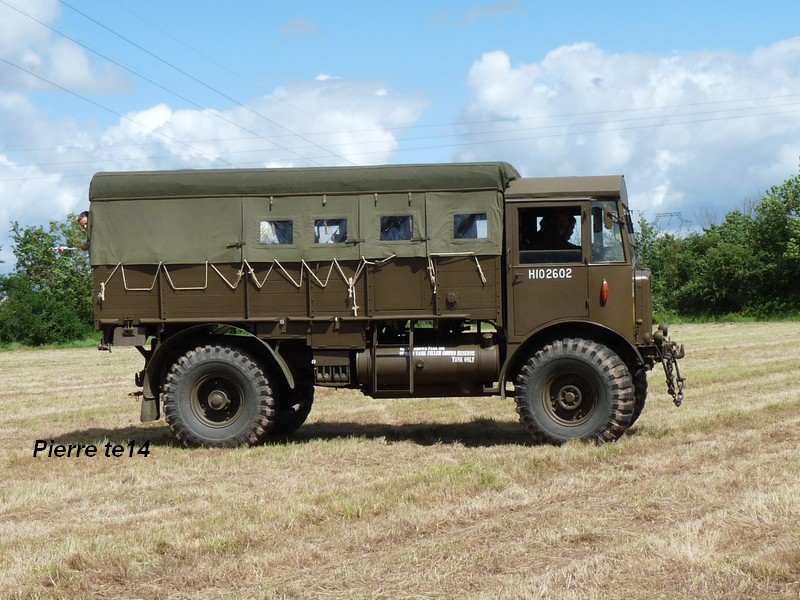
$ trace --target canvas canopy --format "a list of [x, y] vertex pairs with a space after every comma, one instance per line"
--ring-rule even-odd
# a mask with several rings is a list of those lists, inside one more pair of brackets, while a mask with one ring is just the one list
[[459, 252], [495, 255], [502, 253], [503, 190], [520, 174], [510, 165], [500, 162], [427, 165], [287, 169], [211, 170], [97, 173], [90, 184], [90, 257], [93, 265], [136, 264], [196, 264], [206, 262], [275, 261], [376, 258], [391, 256], [415, 256]]

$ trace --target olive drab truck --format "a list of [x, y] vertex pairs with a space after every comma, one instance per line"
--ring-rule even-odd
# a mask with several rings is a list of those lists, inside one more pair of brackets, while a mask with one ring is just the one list
[[521, 178], [512, 165], [490, 163], [284, 169], [200, 170], [97, 173], [90, 185], [90, 256], [93, 273], [96, 328], [102, 332], [101, 348], [134, 346], [144, 358], [143, 370], [135, 374], [143, 422], [164, 417], [175, 437], [185, 445], [232, 446], [255, 444], [271, 435], [292, 433], [302, 425], [312, 408], [315, 386], [357, 389], [372, 397], [500, 396], [512, 398], [522, 424], [536, 442], [558, 444], [574, 439], [615, 441], [637, 420], [646, 402], [648, 371], [660, 364], [675, 405], [683, 400], [683, 380], [677, 363], [684, 349], [669, 338], [666, 325], [652, 328], [650, 271], [638, 269], [623, 177]]

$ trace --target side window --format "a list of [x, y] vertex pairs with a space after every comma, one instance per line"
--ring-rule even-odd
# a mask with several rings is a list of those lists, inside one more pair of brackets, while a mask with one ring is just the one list
[[480, 213], [458, 214], [454, 215], [454, 224], [453, 235], [454, 239], [488, 239], [487, 213]]
[[333, 244], [346, 242], [347, 236], [347, 219], [343, 218], [335, 219], [318, 219], [314, 221], [314, 243], [321, 244]]
[[625, 257], [621, 228], [623, 221], [619, 216], [618, 207], [616, 199], [608, 200], [594, 200], [592, 208], [592, 262], [625, 262]]
[[413, 232], [413, 218], [410, 216], [380, 216], [380, 241], [411, 240]]
[[290, 220], [265, 220], [260, 222], [260, 230], [259, 243], [262, 245], [289, 245], [293, 244], [293, 222]]
[[581, 258], [581, 250], [582, 214], [580, 206], [562, 206], [564, 207], [524, 208], [519, 209], [519, 232], [520, 264], [560, 262], [579, 262]]

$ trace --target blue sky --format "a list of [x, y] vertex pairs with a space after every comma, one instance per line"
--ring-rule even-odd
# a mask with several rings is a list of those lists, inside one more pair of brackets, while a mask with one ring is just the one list
[[650, 218], [676, 212], [696, 228], [720, 218], [797, 173], [800, 147], [800, 2], [614, 2], [535, 2], [515, 0], [492, 2], [238, 2], [119, 0], [0, 0], [0, 260], [0, 273], [14, 267], [7, 223], [35, 225], [85, 209], [90, 175], [101, 170], [318, 165], [507, 160], [528, 176], [624, 173], [627, 178], [632, 208]]

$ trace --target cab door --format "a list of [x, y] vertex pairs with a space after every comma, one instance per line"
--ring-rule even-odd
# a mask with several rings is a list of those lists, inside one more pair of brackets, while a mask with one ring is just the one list
[[552, 201], [508, 204], [506, 213], [507, 251], [507, 293], [510, 342], [520, 342], [532, 332], [547, 324], [563, 320], [586, 319], [589, 315], [587, 249], [583, 241], [589, 239], [589, 200]]

